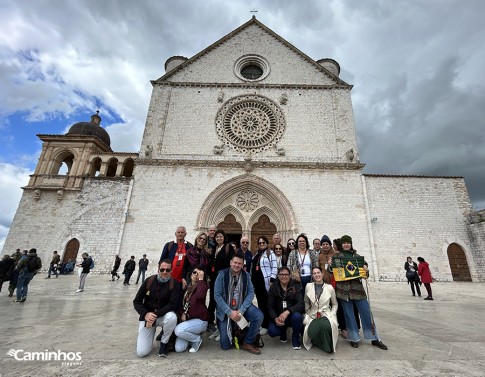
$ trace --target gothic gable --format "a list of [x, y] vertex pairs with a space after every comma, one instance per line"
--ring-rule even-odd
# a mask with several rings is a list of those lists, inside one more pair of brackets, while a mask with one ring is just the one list
[[[330, 71], [310, 58], [291, 44], [258, 21], [253, 17], [252, 19], [191, 58], [174, 67], [168, 65], [166, 74], [154, 83], [174, 82], [195, 83], [226, 83], [278, 85], [322, 85], [346, 87], [351, 87]], [[255, 67], [261, 70], [259, 77], [253, 77], [250, 71], [246, 76], [242, 69], [250, 70]]]

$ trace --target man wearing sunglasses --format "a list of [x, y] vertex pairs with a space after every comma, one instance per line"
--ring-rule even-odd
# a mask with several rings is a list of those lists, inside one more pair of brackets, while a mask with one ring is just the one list
[[139, 331], [137, 341], [137, 356], [143, 357], [149, 354], [152, 348], [154, 338], [157, 326], [162, 327], [162, 335], [160, 343], [159, 352], [159, 357], [166, 357], [168, 353], [168, 342], [177, 324], [177, 317], [175, 313], [177, 309], [181, 292], [181, 284], [171, 276], [172, 268], [172, 261], [169, 259], [165, 259], [160, 262], [158, 269], [158, 274], [147, 278], [140, 287], [133, 302], [135, 310], [139, 313]]

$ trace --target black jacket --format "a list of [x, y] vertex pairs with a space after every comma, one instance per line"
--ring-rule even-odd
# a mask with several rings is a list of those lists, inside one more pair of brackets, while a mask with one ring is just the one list
[[[145, 315], [149, 312], [154, 312], [159, 317], [160, 317], [171, 311], [177, 313], [178, 307], [180, 301], [181, 287], [181, 283], [172, 278], [170, 282], [163, 283], [159, 283], [155, 274], [155, 278], [148, 277], [140, 287], [133, 302], [134, 308], [140, 316], [139, 318], [140, 322], [145, 320]], [[147, 287], [148, 283], [151, 286]]]
[[[304, 303], [299, 284], [291, 279], [287, 288], [286, 295], [278, 280], [271, 285], [268, 295], [268, 309], [271, 319], [273, 320], [286, 310], [287, 310], [291, 313], [297, 312], [304, 313]], [[286, 309], [283, 308], [283, 301], [286, 301], [287, 305]]]

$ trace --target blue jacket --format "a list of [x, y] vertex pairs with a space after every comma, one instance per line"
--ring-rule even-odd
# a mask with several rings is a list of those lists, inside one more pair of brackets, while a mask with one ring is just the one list
[[[222, 322], [227, 314], [228, 317], [231, 314], [232, 310], [228, 304], [228, 297], [230, 293], [230, 288], [229, 286], [230, 278], [229, 274], [230, 268], [220, 271], [215, 282], [214, 295], [217, 307], [216, 308], [216, 317]], [[254, 295], [254, 289], [249, 274], [243, 270], [241, 270], [243, 287], [243, 296], [244, 300], [238, 310], [243, 314], [251, 306]]]

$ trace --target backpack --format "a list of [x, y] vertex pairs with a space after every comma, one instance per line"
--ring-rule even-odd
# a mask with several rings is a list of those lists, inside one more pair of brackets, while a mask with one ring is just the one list
[[93, 259], [91, 258], [90, 257], [91, 261], [89, 268], [90, 270], [94, 268], [95, 267], [95, 263]]
[[41, 268], [42, 266], [41, 262], [39, 257], [35, 256], [28, 258], [26, 264], [28, 273], [29, 272], [35, 272]]

